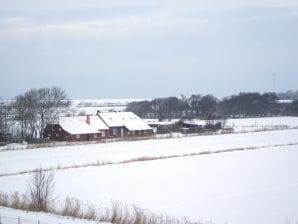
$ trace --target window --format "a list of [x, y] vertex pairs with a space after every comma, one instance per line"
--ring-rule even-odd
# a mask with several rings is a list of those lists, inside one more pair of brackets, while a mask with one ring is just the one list
[[59, 134], [56, 134], [56, 137], [59, 137]]
[[97, 137], [97, 133], [94, 134], [94, 139], [98, 138]]
[[76, 135], [76, 138], [79, 139], [80, 137], [80, 135]]
[[115, 137], [117, 134], [117, 129], [115, 128], [111, 130], [113, 131], [112, 132]]
[[51, 137], [51, 133], [48, 133], [48, 137]]
[[105, 131], [102, 131], [102, 137], [105, 137]]

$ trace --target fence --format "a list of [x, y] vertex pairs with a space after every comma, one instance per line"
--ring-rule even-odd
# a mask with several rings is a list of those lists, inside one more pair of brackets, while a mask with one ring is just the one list
[[[35, 220], [24, 218], [17, 216], [19, 217], [14, 217], [4, 216], [0, 214], [0, 224], [53, 224], [52, 222], [50, 223], [44, 222], [40, 220]], [[59, 224], [61, 223], [56, 223]]]

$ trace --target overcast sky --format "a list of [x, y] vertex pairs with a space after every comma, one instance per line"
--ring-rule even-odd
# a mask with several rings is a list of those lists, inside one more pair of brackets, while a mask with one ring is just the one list
[[70, 98], [145, 98], [209, 93], [219, 97], [243, 91], [272, 91], [274, 86], [272, 74], [276, 72], [276, 91], [298, 90], [298, 0], [131, 0], [0, 0], [0, 98], [11, 98], [31, 88], [58, 86], [64, 88]]

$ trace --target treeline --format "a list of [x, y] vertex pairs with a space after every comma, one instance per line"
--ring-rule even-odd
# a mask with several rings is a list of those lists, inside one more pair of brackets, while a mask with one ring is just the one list
[[298, 100], [298, 90], [294, 91], [293, 90], [289, 90], [289, 91], [278, 93], [278, 98], [281, 100]]
[[2, 138], [9, 134], [6, 138], [10, 138], [9, 141], [19, 142], [24, 140], [31, 141], [35, 139], [41, 138], [43, 130], [47, 123], [52, 122], [56, 119], [59, 113], [70, 105], [70, 103], [67, 99], [67, 96], [64, 90], [58, 87], [48, 88], [32, 89], [24, 93], [17, 96], [11, 101], [2, 101], [0, 104], [0, 134], [2, 134]]
[[189, 97], [182, 96], [180, 97], [173, 97], [159, 98], [151, 100], [138, 102], [129, 103], [126, 109], [127, 111], [131, 111], [143, 118], [153, 118], [161, 120], [164, 119], [195, 119], [193, 118], [202, 119], [208, 119], [246, 117], [284, 116], [289, 115], [298, 116], [298, 100], [288, 103], [280, 102], [276, 93], [266, 93], [262, 94], [258, 93], [239, 93], [239, 94], [226, 97], [220, 100], [211, 95], [193, 95]]

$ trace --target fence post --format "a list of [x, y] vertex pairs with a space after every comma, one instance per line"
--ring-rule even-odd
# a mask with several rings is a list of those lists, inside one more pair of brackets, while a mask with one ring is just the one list
[[0, 217], [0, 224], [2, 224], [1, 219], [1, 214]]
[[21, 220], [19, 216], [18, 219], [18, 224], [21, 224]]

